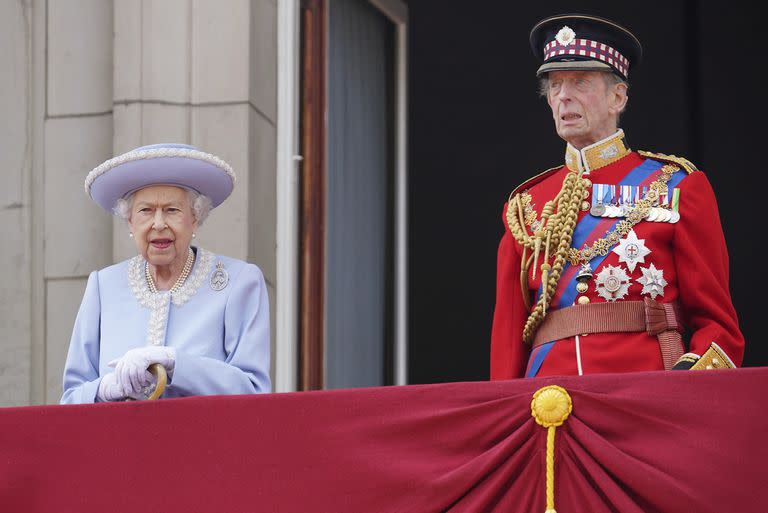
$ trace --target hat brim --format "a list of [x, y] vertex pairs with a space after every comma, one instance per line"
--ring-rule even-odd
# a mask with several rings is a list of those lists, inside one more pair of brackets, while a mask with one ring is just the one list
[[539, 77], [546, 73], [554, 71], [597, 71], [612, 72], [620, 76], [620, 73], [606, 63], [600, 61], [590, 60], [574, 60], [572, 61], [554, 61], [543, 64], [538, 68], [536, 75]]
[[[107, 165], [114, 160], [105, 162], [101, 167], [106, 165], [107, 169], [103, 170], [90, 180], [86, 179], [86, 189], [93, 200], [106, 211], [112, 211], [117, 200], [143, 188], [155, 185], [170, 185], [193, 190], [210, 198], [213, 207], [219, 206], [231, 193], [234, 186], [234, 175], [224, 162], [220, 161], [226, 168], [213, 162], [192, 157], [174, 156], [158, 156], [145, 158], [127, 159], [123, 162], [111, 166]], [[217, 158], [201, 152], [196, 152], [210, 157]], [[92, 173], [96, 173], [100, 168], [96, 168]]]

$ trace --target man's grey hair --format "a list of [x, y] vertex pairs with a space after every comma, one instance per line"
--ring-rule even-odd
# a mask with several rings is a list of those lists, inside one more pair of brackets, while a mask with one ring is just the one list
[[[185, 189], [187, 193], [189, 202], [194, 216], [198, 224], [198, 227], [202, 225], [212, 209], [212, 202], [210, 198], [193, 190]], [[131, 215], [131, 207], [135, 192], [123, 198], [118, 199], [113, 207], [113, 211], [115, 215], [125, 220], [129, 220]]]
[[[609, 87], [619, 84], [624, 84], [628, 91], [629, 88], [629, 83], [617, 74], [613, 72], [606, 71], [601, 73], [604, 79], [606, 86]], [[539, 81], [539, 95], [547, 99], [549, 90], [549, 81], [548, 74], [544, 74]], [[626, 105], [625, 107], [620, 114], [626, 110]]]

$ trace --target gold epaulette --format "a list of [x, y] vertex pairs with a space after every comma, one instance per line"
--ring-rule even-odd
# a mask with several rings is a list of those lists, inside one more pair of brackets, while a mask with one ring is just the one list
[[543, 180], [547, 176], [560, 169], [563, 165], [557, 165], [559, 166], [552, 167], [528, 179], [519, 185], [510, 193], [508, 197], [508, 201], [510, 201], [514, 195], [518, 192], [527, 188]]
[[698, 171], [697, 167], [687, 159], [673, 155], [669, 155], [639, 150], [638, 154], [644, 157], [663, 162], [674, 164], [685, 170], [689, 174]]

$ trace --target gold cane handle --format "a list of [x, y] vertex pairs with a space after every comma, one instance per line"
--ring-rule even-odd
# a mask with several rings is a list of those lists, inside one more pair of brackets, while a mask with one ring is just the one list
[[156, 384], [155, 388], [153, 392], [146, 400], [155, 400], [159, 398], [165, 390], [167, 383], [167, 372], [164, 366], [158, 363], [154, 363], [148, 367], [148, 371], [156, 378]]

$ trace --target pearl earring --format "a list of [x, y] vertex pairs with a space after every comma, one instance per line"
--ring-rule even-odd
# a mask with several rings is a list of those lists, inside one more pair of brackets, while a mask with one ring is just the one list
[[193, 232], [192, 237], [193, 238], [197, 237], [196, 236], [196, 233]]
[[133, 232], [130, 232], [129, 235], [130, 238], [133, 238], [134, 236]]

